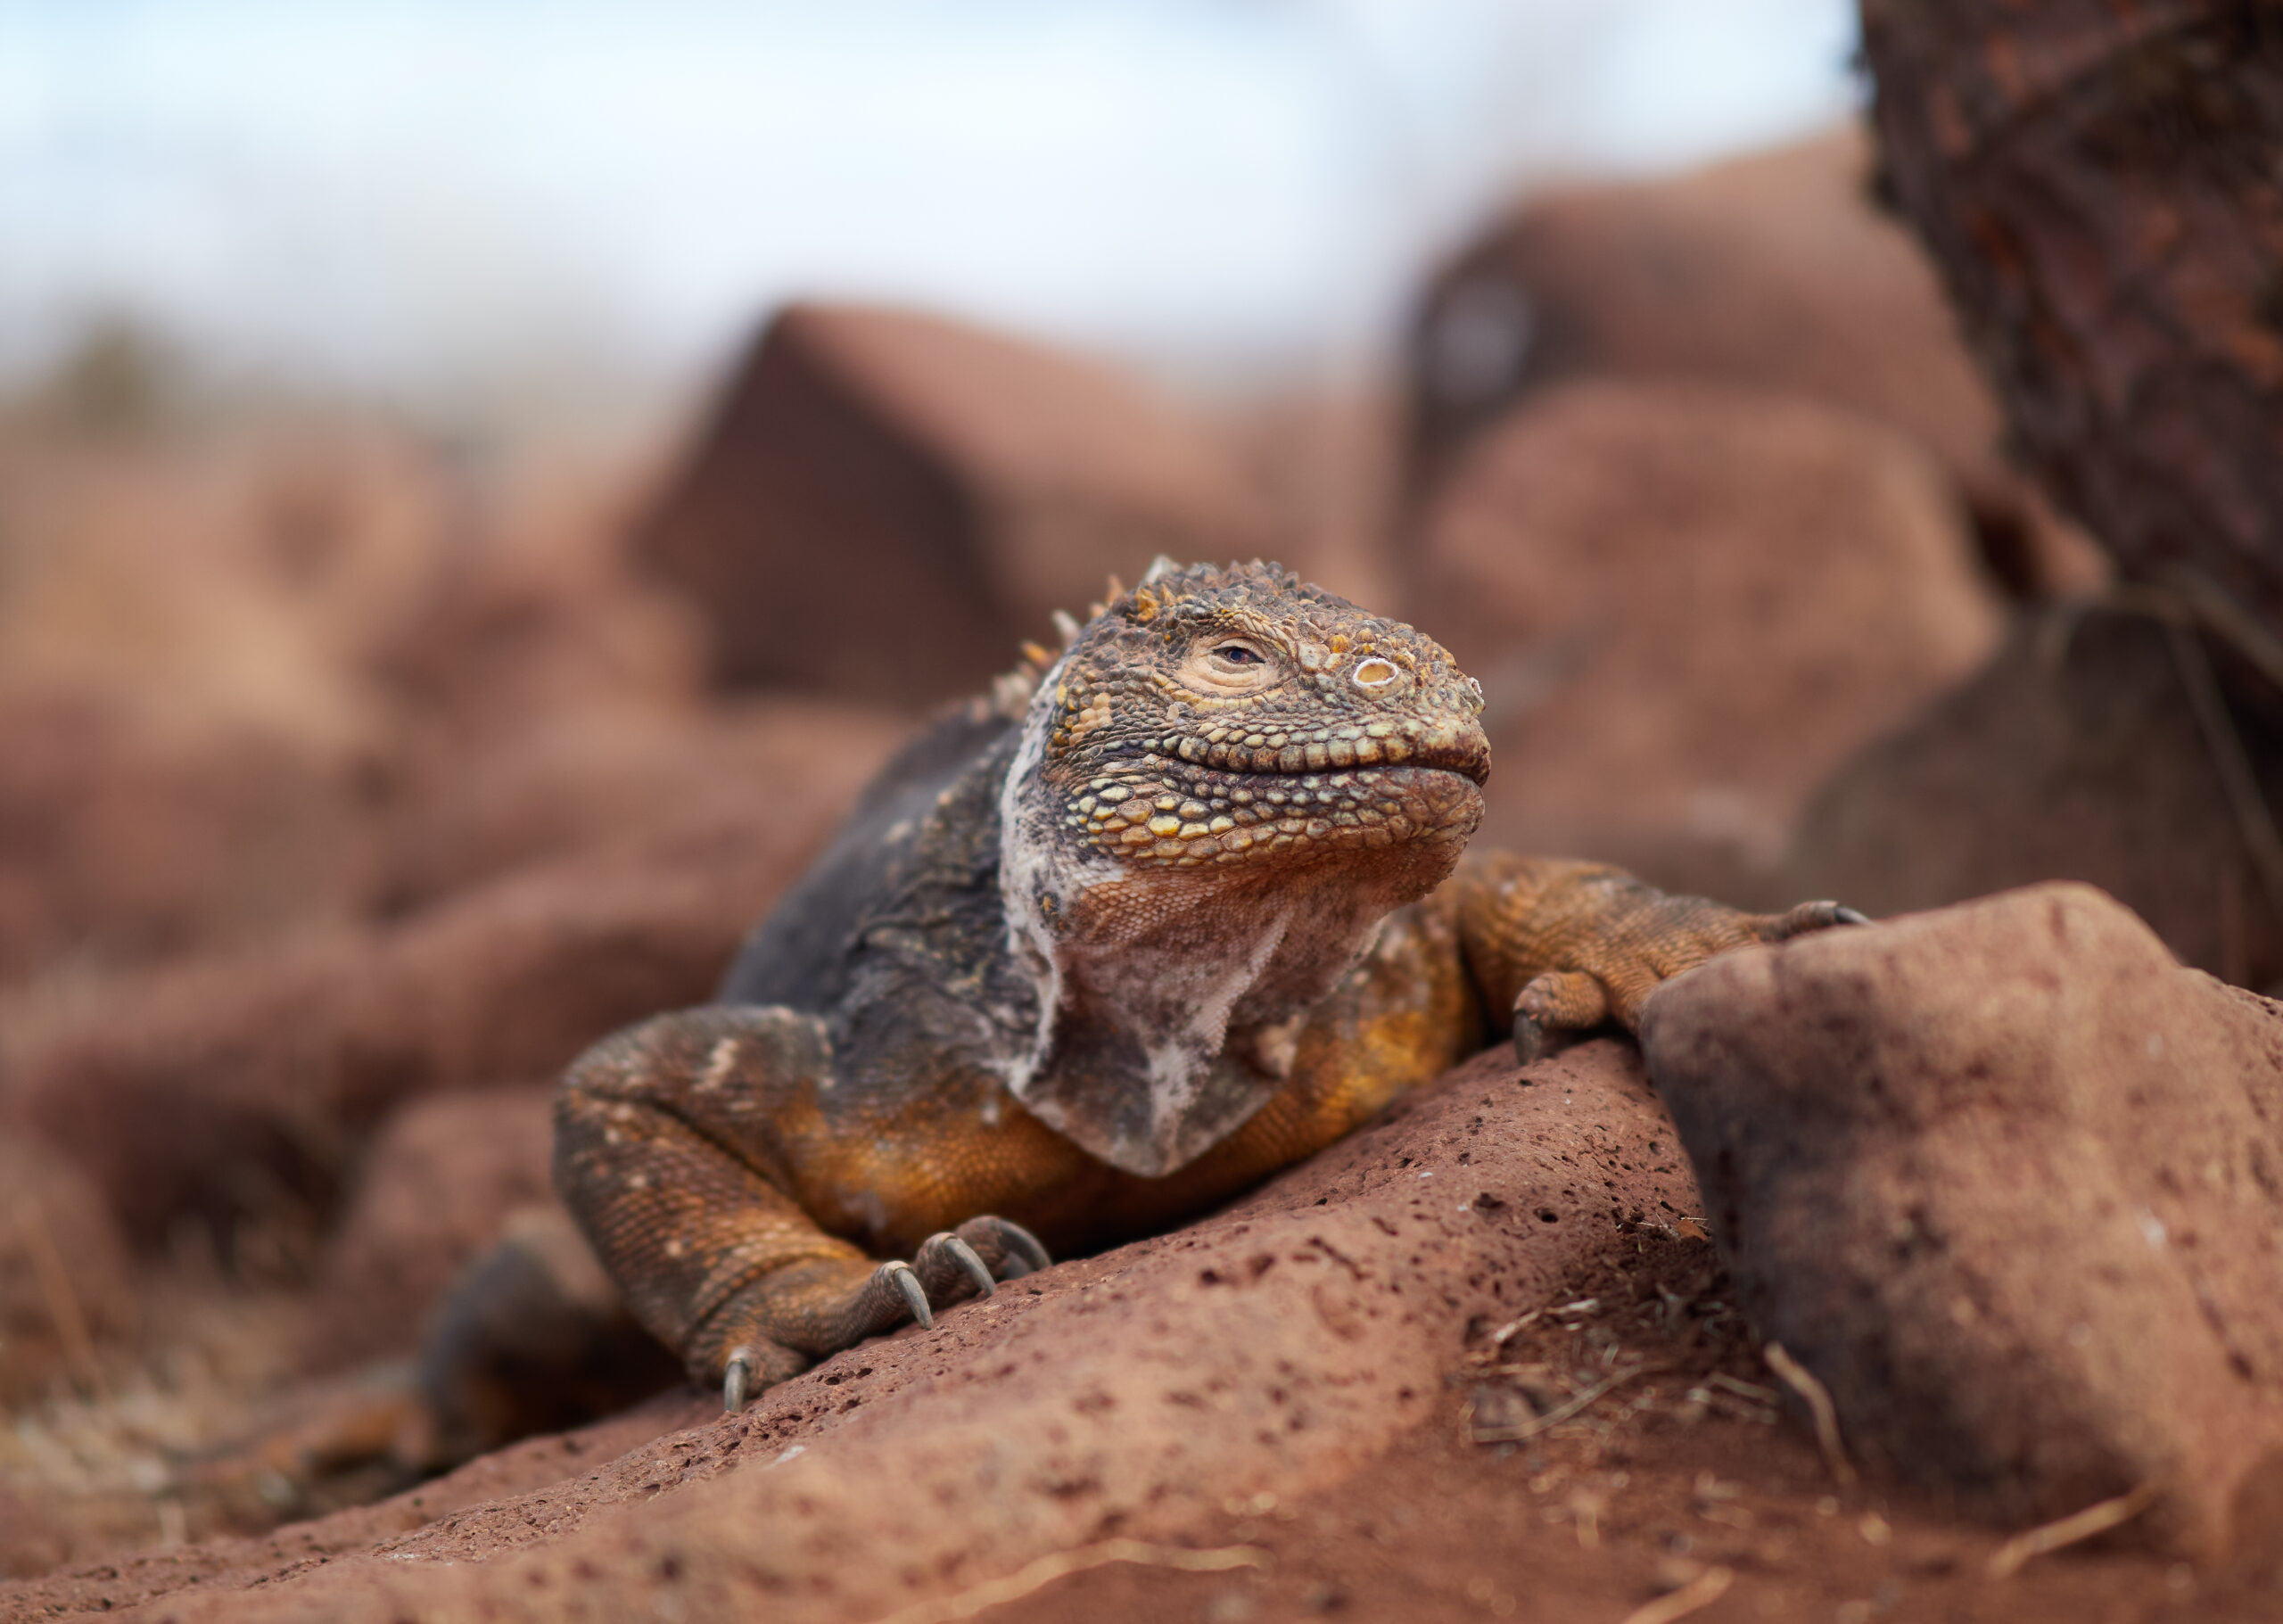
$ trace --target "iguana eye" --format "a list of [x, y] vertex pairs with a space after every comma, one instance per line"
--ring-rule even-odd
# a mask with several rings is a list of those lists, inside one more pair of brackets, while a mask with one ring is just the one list
[[1273, 687], [1282, 680], [1282, 669], [1270, 649], [1253, 639], [1225, 635], [1202, 637], [1191, 645], [1181, 669], [1181, 680], [1193, 690], [1211, 696], [1234, 696]]

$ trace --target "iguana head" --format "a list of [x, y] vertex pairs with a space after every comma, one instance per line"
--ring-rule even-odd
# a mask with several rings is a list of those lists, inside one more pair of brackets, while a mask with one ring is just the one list
[[1001, 884], [1015, 947], [1039, 977], [1045, 1013], [1036, 1052], [1010, 1082], [1028, 1109], [1100, 1157], [1137, 1174], [1170, 1173], [1234, 1128], [1280, 1086], [1299, 1023], [1369, 945], [1380, 920], [1446, 878], [1479, 820], [1488, 760], [1479, 688], [1437, 643], [1406, 625], [1371, 614], [1272, 565], [1175, 568], [1161, 560], [1139, 586], [1103, 605], [1045, 671], [1024, 715], [1024, 739], [1005, 789]]

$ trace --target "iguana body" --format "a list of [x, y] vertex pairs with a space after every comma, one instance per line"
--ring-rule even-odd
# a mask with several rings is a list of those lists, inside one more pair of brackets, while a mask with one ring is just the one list
[[1000, 695], [937, 725], [888, 767], [833, 847], [747, 943], [713, 1005], [659, 1018], [600, 1043], [570, 1070], [557, 1106], [556, 1185], [639, 1319], [731, 1402], [815, 1358], [1044, 1262], [1046, 1256], [1169, 1226], [1327, 1144], [1521, 1019], [1520, 1037], [1632, 1018], [1655, 982], [1726, 947], [1836, 922], [1846, 911], [1818, 903], [1768, 918], [1661, 894], [1603, 865], [1461, 854], [1479, 818], [1488, 762], [1478, 688], [1430, 639], [1258, 565], [1153, 571]]

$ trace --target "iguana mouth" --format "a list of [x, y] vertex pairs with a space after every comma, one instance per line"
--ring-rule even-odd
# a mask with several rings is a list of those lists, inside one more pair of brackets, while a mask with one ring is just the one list
[[1277, 853], [1390, 846], [1425, 838], [1467, 837], [1482, 812], [1479, 785], [1487, 771], [1487, 750], [1470, 751], [1446, 747], [1447, 766], [1432, 760], [1333, 771], [1253, 771], [1175, 765], [1150, 757], [1140, 777], [1096, 777], [1069, 804], [1069, 820], [1097, 850], [1125, 860], [1183, 866], [1243, 861]]
[[1216, 727], [1197, 735], [1182, 735], [1142, 746], [1186, 763], [1240, 774], [1276, 777], [1406, 766], [1456, 772], [1479, 786], [1487, 781], [1490, 766], [1488, 739], [1475, 724], [1374, 721], [1304, 732], [1257, 731]]

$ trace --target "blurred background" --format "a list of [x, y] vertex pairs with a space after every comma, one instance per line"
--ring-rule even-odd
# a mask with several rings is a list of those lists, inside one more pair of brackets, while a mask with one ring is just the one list
[[1383, 359], [1421, 268], [1515, 188], [1564, 175], [1654, 172], [1800, 136], [1848, 113], [1851, 9], [1838, 0], [1741, 0], [1712, 9], [1673, 0], [987, 0], [954, 8], [887, 0], [823, 7], [668, 0], [659, 5], [355, 0], [318, 7], [239, 0], [201, 5], [9, 3], [0, 25], [0, 381], [27, 389], [98, 334], [126, 328], [166, 352], [181, 384], [213, 397], [283, 390], [356, 393], [456, 432], [641, 424], [682, 402], [773, 305], [816, 293], [917, 304], [1104, 352], [1184, 386], [1253, 389]]
[[630, 1019], [705, 999], [731, 952], [920, 716], [969, 694], [1150, 556], [1269, 557], [1440, 638], [1484, 686], [1496, 762], [1483, 841], [1620, 861], [1662, 884], [1765, 906], [1826, 894], [1883, 913], [2063, 874], [2106, 885], [2188, 961], [2254, 987], [2283, 977], [2283, 906], [2154, 622], [2084, 613], [2110, 566], [2008, 459], [2003, 420], [1917, 242], [1885, 209], [1842, 0], [867, 0], [794, 4], [0, 0], [0, 1576], [307, 1515], [410, 1481], [436, 1461], [377, 1419], [363, 1452], [299, 1447], [276, 1399], [410, 1356], [426, 1309], [458, 1268], [548, 1201], [548, 1082], [587, 1043]]

